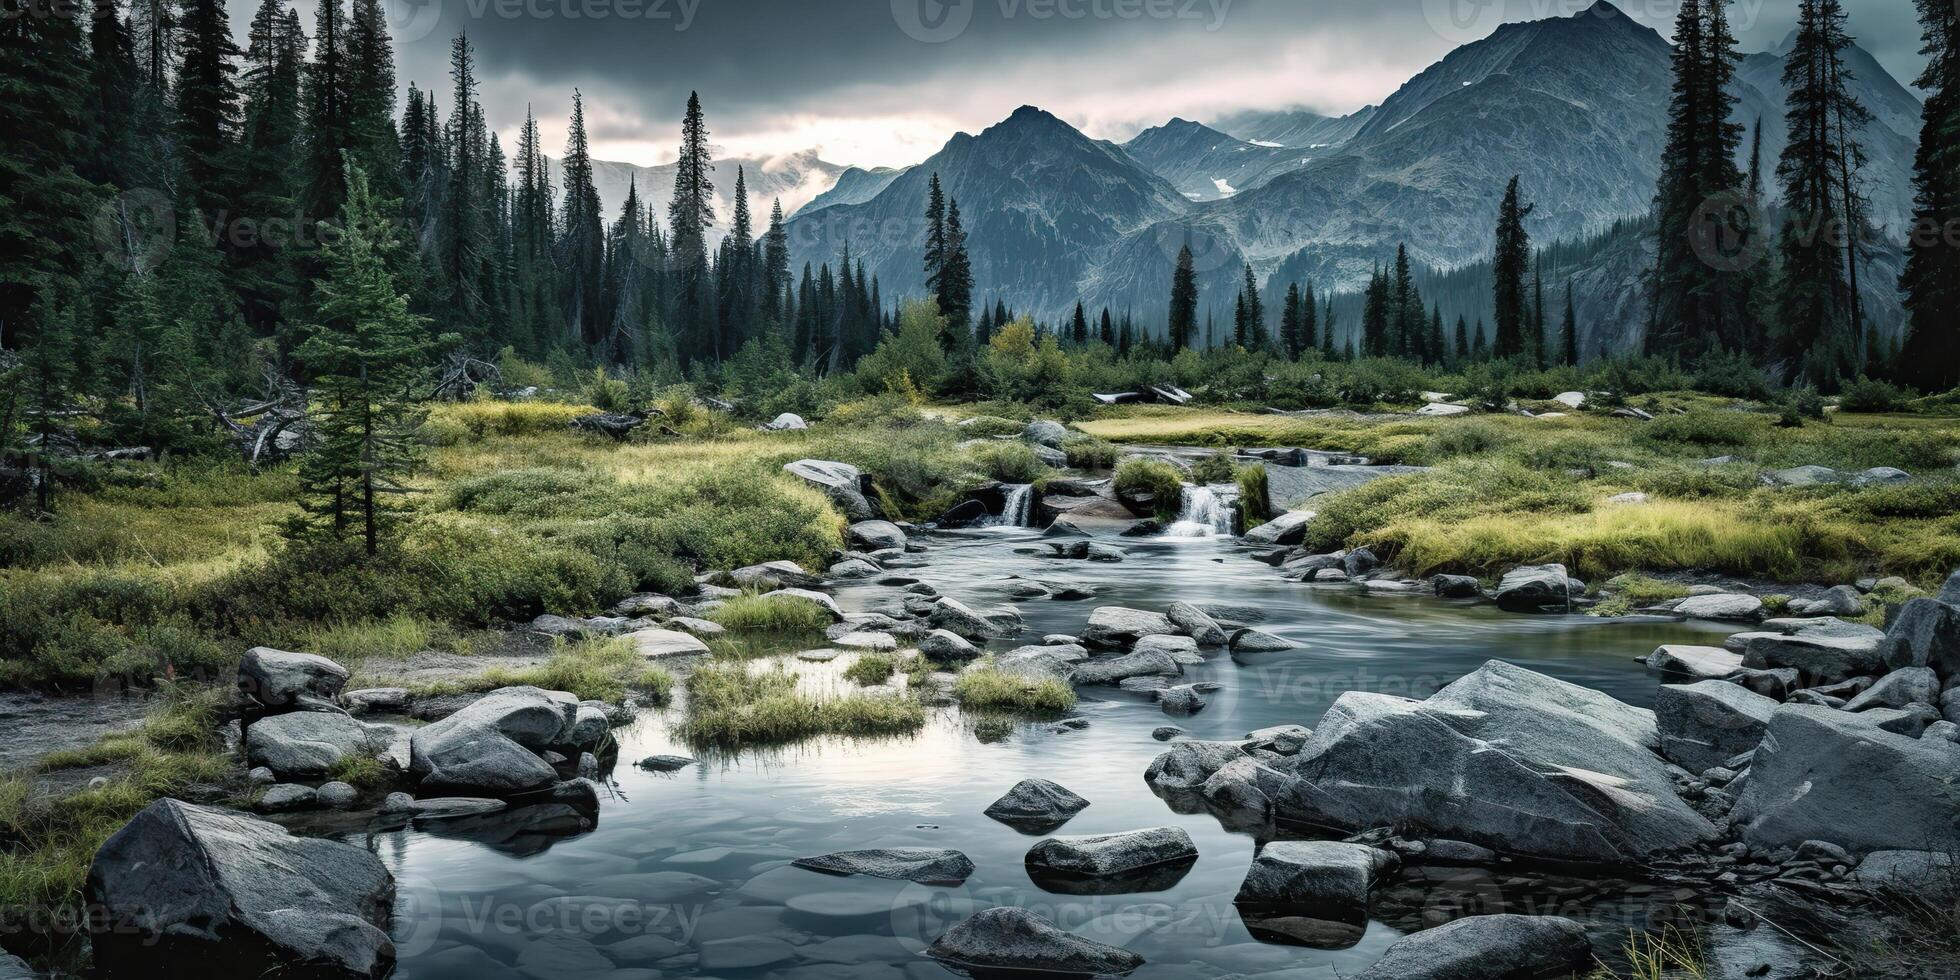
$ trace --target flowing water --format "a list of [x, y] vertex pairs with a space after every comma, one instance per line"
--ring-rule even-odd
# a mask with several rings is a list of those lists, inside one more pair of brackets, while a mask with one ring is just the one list
[[[1234, 604], [1266, 617], [1260, 627], [1299, 642], [1296, 650], [1238, 657], [1215, 653], [1186, 679], [1220, 684], [1206, 709], [1191, 718], [1169, 719], [1145, 696], [1091, 687], [1075, 712], [1088, 727], [1062, 732], [1047, 723], [977, 726], [954, 709], [935, 709], [919, 735], [887, 740], [826, 739], [757, 753], [701, 754], [670, 739], [664, 712], [648, 712], [618, 733], [623, 747], [595, 828], [575, 837], [539, 835], [518, 816], [444, 834], [396, 828], [343, 835], [375, 849], [399, 880], [398, 976], [415, 980], [479, 980], [507, 976], [921, 978], [951, 976], [919, 952], [973, 909], [1000, 904], [1022, 905], [1081, 935], [1134, 949], [1149, 961], [1137, 978], [1183, 978], [1288, 971], [1286, 977], [1352, 976], [1401, 934], [1467, 912], [1524, 911], [1575, 915], [1590, 921], [1604, 951], [1675, 898], [1644, 884], [1581, 882], [1489, 870], [1417, 873], [1377, 897], [1375, 919], [1350, 949], [1318, 950], [1261, 941], [1242, 922], [1231, 900], [1255, 851], [1253, 837], [1224, 829], [1211, 815], [1178, 815], [1149, 791], [1142, 773], [1164, 746], [1150, 732], [1177, 723], [1196, 737], [1225, 739], [1286, 722], [1312, 726], [1343, 691], [1366, 690], [1422, 697], [1495, 657], [1650, 706], [1657, 682], [1633, 661], [1663, 642], [1716, 642], [1714, 633], [1684, 624], [1609, 622], [1578, 616], [1515, 616], [1482, 606], [1299, 586], [1247, 558], [1228, 537], [1124, 539], [1128, 561], [1109, 565], [1041, 558], [1038, 532], [997, 530], [928, 535], [930, 566], [908, 572], [977, 607], [1001, 606], [1010, 575], [1095, 587], [1095, 601], [1021, 603], [1027, 644], [1048, 633], [1077, 633], [1098, 603], [1160, 609], [1177, 600]], [[1135, 894], [1083, 895], [1044, 891], [1023, 868], [1031, 838], [980, 814], [1019, 779], [1051, 778], [1092, 802], [1059, 833], [1093, 834], [1175, 824], [1191, 833], [1201, 856], [1188, 872]], [[979, 869], [961, 888], [822, 875], [788, 866], [789, 859], [841, 850], [896, 846], [959, 848]], [[700, 763], [670, 776], [641, 771], [631, 763], [654, 752], [699, 755]], [[890, 593], [862, 583], [837, 590], [846, 609], [887, 601]], [[848, 659], [796, 666], [816, 683], [834, 684]]]
[[1011, 485], [1004, 488], [1004, 504], [1002, 513], [997, 517], [992, 519], [990, 526], [1003, 527], [1028, 527], [1032, 522], [1032, 503], [1035, 489], [1032, 485]]
[[1182, 506], [1176, 521], [1165, 530], [1166, 536], [1174, 538], [1229, 536], [1233, 533], [1238, 493], [1237, 486], [1226, 484], [1216, 485], [1186, 485], [1183, 490]]

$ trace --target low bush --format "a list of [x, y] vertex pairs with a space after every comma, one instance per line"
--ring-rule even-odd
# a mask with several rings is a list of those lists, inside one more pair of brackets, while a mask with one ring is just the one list
[[1150, 498], [1155, 512], [1160, 520], [1173, 519], [1182, 508], [1183, 474], [1176, 466], [1159, 460], [1134, 458], [1123, 461], [1115, 470], [1114, 487], [1119, 496], [1132, 499]]
[[1855, 381], [1845, 384], [1841, 389], [1839, 403], [1841, 411], [1852, 413], [1888, 413], [1902, 410], [1912, 398], [1912, 394], [1892, 384], [1860, 375]]
[[1076, 695], [1071, 685], [1057, 678], [1033, 679], [985, 667], [961, 673], [954, 687], [954, 696], [964, 708], [976, 710], [1002, 710], [1036, 714], [1058, 714], [1072, 708], [1076, 702]]
[[997, 441], [975, 446], [970, 453], [973, 467], [987, 478], [1010, 484], [1032, 484], [1042, 477], [1048, 469], [1029, 446], [1017, 441]]
[[1236, 464], [1229, 450], [1207, 454], [1194, 462], [1190, 471], [1191, 482], [1203, 485], [1225, 484], [1234, 482], [1236, 477]]
[[792, 596], [774, 595], [744, 595], [731, 598], [709, 614], [709, 618], [730, 630], [747, 632], [762, 631], [781, 633], [799, 633], [820, 632], [832, 623], [831, 615], [816, 603]]
[[1070, 467], [1087, 470], [1108, 470], [1115, 466], [1118, 455], [1117, 447], [1105, 441], [1089, 437], [1074, 436], [1066, 440], [1062, 447]]
[[862, 654], [844, 670], [843, 674], [846, 679], [863, 686], [872, 686], [882, 684], [895, 674], [897, 667], [895, 658], [886, 654]]

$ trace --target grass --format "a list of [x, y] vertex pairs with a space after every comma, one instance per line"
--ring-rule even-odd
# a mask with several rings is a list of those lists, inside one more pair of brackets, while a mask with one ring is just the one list
[[731, 631], [752, 632], [800, 633], [821, 631], [833, 622], [830, 614], [815, 603], [797, 597], [769, 595], [742, 595], [729, 599], [707, 617]]
[[422, 686], [415, 691], [422, 696], [490, 691], [510, 686], [528, 686], [571, 693], [583, 700], [597, 700], [619, 705], [635, 692], [647, 703], [662, 704], [669, 700], [676, 679], [666, 670], [647, 666], [628, 640], [621, 638], [594, 638], [562, 641], [546, 663], [526, 668], [494, 668], [474, 677]]
[[329, 770], [328, 776], [329, 780], [344, 782], [364, 792], [381, 789], [393, 784], [395, 778], [380, 761], [370, 756], [350, 756], [342, 759]]
[[1634, 610], [1689, 595], [1687, 588], [1676, 583], [1658, 580], [1638, 573], [1629, 573], [1615, 578], [1606, 583], [1613, 592], [1612, 598], [1602, 602], [1591, 611], [1594, 616], [1613, 617], [1628, 615]]
[[862, 654], [844, 670], [843, 674], [846, 679], [863, 686], [873, 686], [883, 684], [897, 673], [897, 659], [888, 654]]
[[[196, 787], [227, 783], [238, 771], [216, 742], [217, 692], [169, 692], [164, 694], [165, 703], [136, 731], [106, 737], [92, 747], [49, 755], [30, 771], [0, 778], [0, 906], [12, 914], [25, 910], [77, 909], [90, 861], [103, 842], [139, 811], [160, 797], [187, 795]], [[67, 770], [104, 768], [99, 780], [73, 793], [51, 796], [35, 792], [35, 778]]]
[[782, 744], [822, 735], [885, 736], [908, 734], [924, 726], [924, 707], [914, 698], [888, 695], [811, 696], [798, 690], [796, 675], [780, 667], [764, 672], [752, 672], [742, 661], [702, 664], [685, 682], [688, 695], [686, 717], [678, 729], [679, 736], [692, 744], [729, 746]]
[[1668, 926], [1659, 933], [1633, 933], [1621, 947], [1630, 971], [1624, 974], [1603, 966], [1587, 980], [1705, 980], [1708, 974], [1701, 939], [1698, 935]]
[[1175, 466], [1159, 460], [1140, 458], [1124, 460], [1117, 468], [1114, 475], [1114, 488], [1119, 495], [1129, 499], [1149, 495], [1157, 518], [1166, 521], [1174, 519], [1182, 508], [1183, 475]]
[[1076, 702], [1075, 690], [1067, 683], [1057, 678], [1028, 679], [984, 666], [961, 674], [954, 687], [954, 695], [963, 708], [978, 710], [1010, 711], [1033, 714], [1057, 714], [1073, 708]]

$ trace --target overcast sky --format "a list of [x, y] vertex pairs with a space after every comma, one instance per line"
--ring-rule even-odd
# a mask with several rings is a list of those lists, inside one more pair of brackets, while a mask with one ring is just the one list
[[[1206, 121], [1236, 110], [1304, 107], [1334, 115], [1379, 102], [1404, 81], [1460, 44], [1485, 36], [1500, 22], [1572, 15], [1591, 0], [953, 0], [387, 0], [401, 83], [435, 89], [445, 113], [450, 102], [447, 62], [450, 39], [463, 29], [477, 48], [482, 101], [508, 149], [529, 103], [555, 156], [562, 149], [573, 88], [583, 91], [596, 157], [646, 164], [671, 161], [687, 92], [700, 90], [715, 145], [730, 155], [761, 156], [816, 148], [831, 162], [868, 166], [909, 164], [928, 157], [956, 131], [979, 132], [1024, 103], [1044, 107], [1095, 136], [1120, 140], [1176, 115]], [[1907, 0], [1853, 0], [1851, 30], [1905, 84], [1920, 68], [1918, 31]], [[1773, 47], [1793, 26], [1796, 0], [1735, 0], [1731, 13], [1745, 52]], [[1679, 0], [1628, 0], [1620, 8], [1667, 34]], [[234, 28], [241, 34], [259, 0], [230, 0]], [[315, 0], [295, 0], [310, 33]]]

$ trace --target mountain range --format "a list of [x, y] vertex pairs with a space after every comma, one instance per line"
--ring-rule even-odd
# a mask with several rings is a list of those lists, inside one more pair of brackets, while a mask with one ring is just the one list
[[[1133, 310], [1143, 324], [1160, 323], [1175, 255], [1187, 243], [1195, 253], [1205, 310], [1227, 321], [1247, 262], [1275, 293], [1289, 280], [1311, 278], [1318, 287], [1355, 288], [1403, 242], [1421, 265], [1448, 271], [1489, 255], [1498, 200], [1512, 174], [1536, 209], [1527, 225], [1538, 244], [1585, 239], [1649, 210], [1656, 182], [1671, 79], [1671, 45], [1657, 33], [1603, 1], [1573, 16], [1505, 25], [1485, 39], [1461, 46], [1410, 80], [1379, 105], [1337, 119], [1302, 111], [1242, 114], [1211, 126], [1177, 119], [1120, 145], [1093, 139], [1031, 105], [977, 135], [957, 134], [933, 157], [905, 171], [861, 172], [820, 208], [807, 208], [790, 222], [794, 263], [834, 263], [847, 243], [890, 296], [923, 293], [921, 251], [927, 179], [936, 172], [965, 215], [978, 298], [1058, 322], [1080, 298], [1093, 309]], [[1899, 230], [1910, 220], [1909, 170], [1918, 127], [1919, 100], [1859, 50], [1853, 90], [1876, 117], [1864, 136], [1870, 160], [1865, 179], [1875, 222]], [[1752, 55], [1738, 69], [1736, 119], [1752, 128], [1762, 120], [1765, 173], [1772, 173], [1782, 131], [1781, 49]], [[1615, 294], [1598, 300], [1598, 313], [1625, 320], [1642, 313], [1641, 297]], [[1635, 277], [1611, 288], [1640, 293]]]
[[[711, 238], [717, 242], [726, 232], [733, 213], [733, 194], [738, 168], [742, 171], [758, 235], [767, 222], [772, 200], [780, 199], [786, 214], [791, 214], [838, 187], [851, 173], [865, 172], [822, 160], [814, 149], [766, 158], [722, 158], [714, 161], [714, 206], [717, 219]], [[592, 163], [594, 182], [607, 223], [616, 219], [631, 185], [644, 205], [650, 205], [664, 226], [677, 168], [674, 163], [646, 166], [594, 159]], [[561, 181], [563, 162], [553, 157], [550, 161], [554, 183]]]

